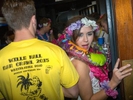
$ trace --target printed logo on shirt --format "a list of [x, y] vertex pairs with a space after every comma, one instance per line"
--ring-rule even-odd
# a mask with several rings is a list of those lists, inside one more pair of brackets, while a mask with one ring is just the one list
[[43, 64], [45, 64], [45, 67], [47, 71], [46, 70], [47, 75], [49, 73], [49, 69], [51, 69], [51, 68], [50, 66], [46, 66], [46, 63], [49, 63], [49, 58], [42, 57], [42, 55], [40, 54], [35, 54], [31, 55], [24, 56], [9, 58], [8, 61], [9, 64], [8, 64], [4, 66], [3, 67], [3, 71], [9, 70], [13, 73], [15, 74], [13, 75], [19, 74], [25, 72], [38, 71], [42, 69], [40, 68], [44, 68]]
[[30, 77], [29, 73], [27, 73], [27, 76], [20, 75], [16, 77], [18, 78], [17, 84], [17, 88], [20, 88], [21, 95], [26, 97], [26, 100], [48, 100], [48, 98], [44, 95], [46, 94], [41, 94], [42, 90], [41, 85], [42, 87], [42, 81], [38, 78], [40, 77], [36, 76]]

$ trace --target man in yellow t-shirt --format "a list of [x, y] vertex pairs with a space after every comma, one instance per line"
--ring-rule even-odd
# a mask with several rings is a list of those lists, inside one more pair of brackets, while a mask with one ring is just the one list
[[75, 98], [78, 96], [78, 91], [77, 84], [79, 77], [79, 76], [65, 52], [59, 47], [55, 45], [48, 42], [42, 41], [36, 38], [35, 39], [36, 26], [35, 9], [34, 4], [32, 0], [14, 1], [9, 1], [9, 0], [4, 2], [2, 9], [3, 14], [8, 24], [11, 28], [15, 30], [14, 35], [15, 33], [15, 38], [13, 42], [12, 42], [7, 46], [3, 48], [0, 52], [0, 99], [4, 98], [3, 97], [7, 100], [64, 100], [64, 97]]

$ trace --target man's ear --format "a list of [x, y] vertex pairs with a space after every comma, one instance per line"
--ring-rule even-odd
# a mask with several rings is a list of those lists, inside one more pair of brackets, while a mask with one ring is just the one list
[[31, 19], [32, 24], [36, 24], [35, 25], [37, 24], [36, 20], [36, 16], [34, 14]]

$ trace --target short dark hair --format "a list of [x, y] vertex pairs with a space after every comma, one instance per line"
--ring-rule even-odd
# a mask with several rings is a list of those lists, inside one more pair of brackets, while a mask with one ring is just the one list
[[27, 28], [29, 27], [30, 21], [32, 16], [36, 14], [35, 6], [33, 0], [5, 0], [4, 5], [3, 3], [2, 10], [3, 16], [4, 16], [6, 20], [8, 25], [13, 29], [16, 30], [18, 30], [24, 27]]

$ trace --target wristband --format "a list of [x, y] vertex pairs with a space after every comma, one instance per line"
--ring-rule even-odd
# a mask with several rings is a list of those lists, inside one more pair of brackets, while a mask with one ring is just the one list
[[118, 93], [115, 88], [113, 91], [108, 85], [109, 81], [104, 81], [100, 83], [101, 87], [101, 88], [105, 90], [106, 95], [112, 97], [114, 99], [117, 97]]

